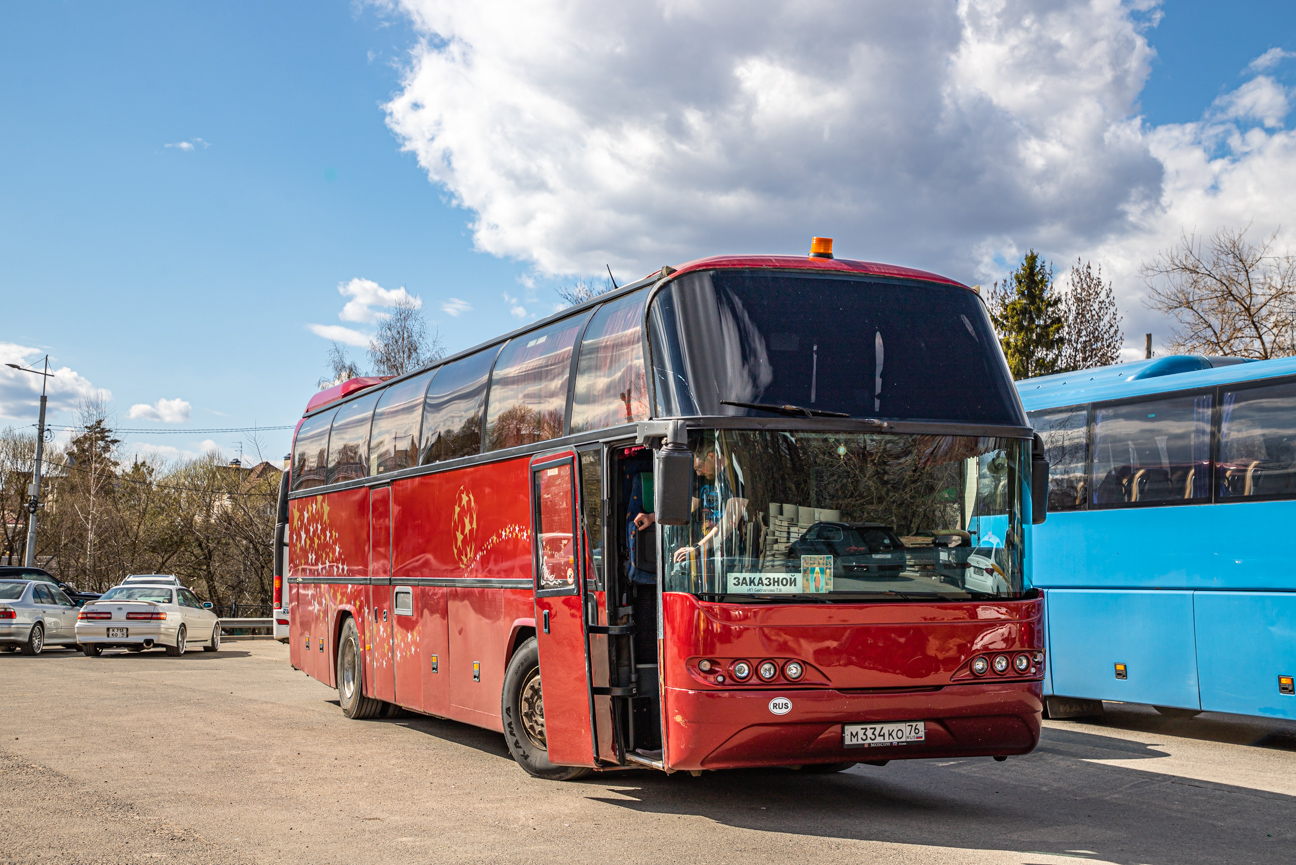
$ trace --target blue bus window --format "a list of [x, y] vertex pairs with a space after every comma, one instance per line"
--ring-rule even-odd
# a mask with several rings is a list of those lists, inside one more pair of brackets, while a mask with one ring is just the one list
[[1209, 462], [1212, 398], [1209, 393], [1142, 401], [1098, 408], [1096, 412], [1091, 503], [1098, 506], [1184, 503], [1210, 497]]
[[1217, 476], [1219, 500], [1296, 497], [1296, 383], [1287, 383], [1224, 392], [1221, 406], [1220, 457]]
[[1084, 507], [1086, 486], [1085, 479], [1086, 455], [1087, 407], [1032, 412], [1028, 416], [1031, 424], [1044, 441], [1047, 458], [1050, 464], [1049, 493], [1049, 511], [1075, 510]]

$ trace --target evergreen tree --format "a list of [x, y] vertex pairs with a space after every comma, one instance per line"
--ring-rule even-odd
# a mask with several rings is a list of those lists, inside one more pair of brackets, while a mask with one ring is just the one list
[[1060, 297], [1052, 291], [1053, 273], [1051, 264], [1042, 261], [1035, 251], [1030, 250], [1018, 268], [1002, 283], [996, 283], [988, 302], [990, 314], [1012, 374], [1017, 380], [1061, 372], [1064, 321]]

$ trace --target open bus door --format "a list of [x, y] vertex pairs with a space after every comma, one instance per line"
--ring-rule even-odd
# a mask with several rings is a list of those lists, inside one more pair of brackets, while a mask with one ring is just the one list
[[[605, 633], [612, 629], [588, 624], [595, 600], [587, 581], [585, 556], [579, 554], [585, 543], [581, 523], [575, 452], [568, 451], [536, 458], [531, 464], [535, 611], [543, 703], [545, 712], [548, 759], [555, 764], [573, 766], [596, 766], [600, 764], [596, 729], [611, 729], [610, 717], [596, 725], [589, 647], [590, 632]], [[605, 701], [600, 701], [601, 711], [607, 710]]]

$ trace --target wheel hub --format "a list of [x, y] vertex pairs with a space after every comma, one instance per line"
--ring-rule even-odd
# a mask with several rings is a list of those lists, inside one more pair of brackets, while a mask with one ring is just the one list
[[539, 669], [534, 669], [528, 676], [522, 687], [519, 701], [521, 725], [528, 738], [538, 747], [547, 750], [542, 690]]
[[355, 689], [356, 672], [355, 667], [355, 647], [352, 641], [348, 640], [343, 644], [342, 655], [342, 696], [349, 701]]

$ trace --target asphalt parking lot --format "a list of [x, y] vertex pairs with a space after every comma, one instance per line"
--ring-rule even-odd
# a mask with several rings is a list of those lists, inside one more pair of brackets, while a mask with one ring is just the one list
[[1040, 748], [1022, 759], [892, 763], [824, 777], [779, 770], [664, 776], [643, 771], [623, 772], [565, 784], [531, 780], [510, 759], [500, 735], [419, 715], [357, 723], [341, 715], [334, 692], [288, 667], [286, 646], [266, 640], [226, 641], [220, 654], [109, 654], [97, 659], [55, 649], [37, 658], [0, 654], [0, 863], [102, 863], [734, 862], [1007, 863], [1288, 863], [1296, 861], [1296, 724], [1209, 715], [1170, 721], [1143, 707], [1112, 706], [1102, 723], [1049, 722]]

